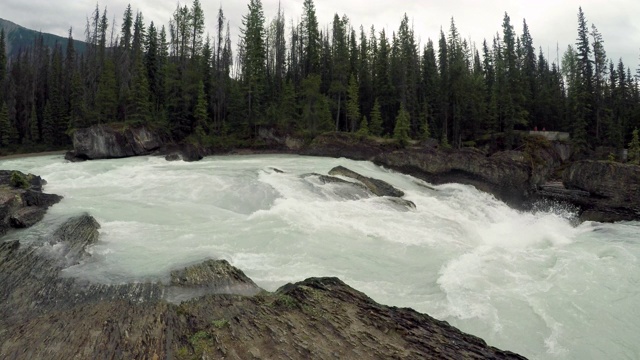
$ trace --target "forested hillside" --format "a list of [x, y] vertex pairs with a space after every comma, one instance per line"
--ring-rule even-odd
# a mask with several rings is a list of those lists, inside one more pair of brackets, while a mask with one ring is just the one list
[[222, 8], [215, 18], [216, 32], [205, 38], [205, 17], [199, 0], [188, 6], [178, 6], [167, 25], [145, 23], [143, 15], [128, 6], [117, 29], [107, 20], [113, 16], [97, 6], [86, 26], [86, 50], [80, 55], [70, 33], [68, 41], [49, 48], [40, 37], [13, 57], [7, 58], [5, 32], [0, 33], [0, 147], [27, 147], [39, 144], [49, 148], [68, 146], [72, 129], [102, 123], [146, 124], [164, 131], [175, 139], [210, 144], [222, 141], [250, 143], [261, 126], [284, 132], [311, 135], [330, 130], [357, 132], [378, 136], [395, 136], [403, 141], [433, 136], [446, 146], [472, 146], [475, 140], [500, 133], [504, 148], [514, 147], [514, 130], [543, 129], [570, 132], [575, 146], [583, 151], [600, 145], [626, 148], [634, 128], [640, 127], [640, 100], [638, 80], [632, 70], [620, 60], [607, 58], [602, 36], [578, 9], [576, 43], [565, 50], [560, 64], [551, 63], [541, 49], [537, 50], [526, 22], [514, 24], [507, 13], [495, 37], [476, 44], [461, 38], [453, 18], [439, 36], [419, 45], [406, 14], [396, 29], [374, 29], [350, 23], [348, 16], [336, 14], [330, 26], [319, 25], [312, 0], [304, 0], [302, 21], [294, 23], [280, 10], [274, 19], [265, 19], [261, 0], [249, 0], [238, 43], [234, 45]]

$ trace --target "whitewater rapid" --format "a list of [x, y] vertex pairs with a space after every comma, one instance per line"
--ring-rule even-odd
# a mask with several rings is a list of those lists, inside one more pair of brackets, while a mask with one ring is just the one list
[[[73, 163], [65, 162], [59, 155], [0, 161], [1, 169], [15, 169], [40, 175], [48, 181], [47, 192], [63, 195], [65, 200], [51, 208], [43, 221], [35, 227], [8, 235], [27, 243], [37, 243], [68, 217], [87, 211], [101, 223], [100, 242], [91, 248], [92, 260], [64, 271], [66, 275], [102, 283], [120, 283], [134, 281], [167, 281], [168, 271], [209, 258], [227, 259], [267, 291], [313, 276], [336, 276], [381, 303], [414, 308], [485, 339], [489, 344], [536, 359], [640, 359], [640, 222], [605, 224], [588, 222], [576, 226], [571, 213], [560, 209], [532, 214], [515, 211], [496, 199], [469, 186], [451, 184], [432, 187], [418, 179], [383, 169], [365, 161], [284, 156], [233, 156], [209, 157], [196, 163], [168, 162], [158, 156]], [[406, 193], [405, 198], [415, 203], [417, 209], [408, 209], [385, 198], [367, 197], [340, 184], [324, 184], [308, 173], [326, 174], [338, 164], [392, 184]]]

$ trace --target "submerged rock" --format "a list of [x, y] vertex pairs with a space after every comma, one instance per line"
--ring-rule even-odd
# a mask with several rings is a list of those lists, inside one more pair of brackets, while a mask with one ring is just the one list
[[378, 179], [363, 176], [353, 171], [342, 166], [337, 166], [329, 171], [329, 175], [337, 175], [352, 178], [359, 181], [369, 189], [374, 195], [381, 196], [400, 197], [404, 196], [404, 192], [397, 189], [388, 183]]

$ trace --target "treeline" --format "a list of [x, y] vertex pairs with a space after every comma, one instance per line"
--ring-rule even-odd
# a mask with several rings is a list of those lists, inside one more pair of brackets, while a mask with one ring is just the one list
[[74, 49], [71, 30], [68, 43], [50, 49], [38, 40], [13, 59], [5, 59], [4, 33], [0, 33], [0, 147], [45, 143], [49, 146], [66, 146], [72, 129], [103, 123], [145, 124], [165, 131], [177, 140], [188, 139], [208, 144], [231, 139], [252, 140], [262, 126], [290, 133], [312, 134], [333, 130], [407, 139], [436, 138], [445, 146], [459, 147], [473, 145], [475, 140], [499, 134], [505, 148], [513, 148], [515, 131], [533, 129], [571, 132], [573, 143], [582, 151], [601, 145], [623, 148], [630, 142], [633, 129], [640, 126], [640, 99], [638, 82], [624, 62], [607, 59], [602, 36], [594, 25], [589, 26], [581, 8], [578, 14], [577, 42], [566, 49], [560, 64], [550, 62], [541, 49], [537, 51], [525, 20], [519, 35], [506, 12], [500, 32], [479, 46], [461, 37], [452, 18], [448, 31], [441, 30], [439, 37], [420, 45], [406, 14], [397, 30], [354, 28], [347, 16], [335, 16], [330, 27], [320, 28], [312, 0], [304, 0], [301, 22], [288, 21], [280, 8], [274, 18], [266, 21], [261, 0], [250, 0], [237, 46], [232, 45], [228, 23], [221, 8], [215, 22], [215, 34], [205, 36], [205, 17], [199, 0], [189, 6], [178, 5], [167, 27], [145, 22], [142, 14], [127, 7], [119, 27], [108, 22], [107, 10], [96, 7], [85, 28], [87, 50], [79, 55]]

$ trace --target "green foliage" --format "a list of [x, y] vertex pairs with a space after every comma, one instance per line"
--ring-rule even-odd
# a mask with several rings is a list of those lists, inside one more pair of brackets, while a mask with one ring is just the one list
[[371, 117], [370, 128], [370, 133], [375, 136], [381, 136], [383, 132], [382, 121], [382, 117], [379, 99], [376, 97], [373, 107], [370, 117]]
[[295, 299], [288, 295], [277, 294], [275, 299], [272, 303], [273, 306], [278, 307], [284, 308], [291, 309], [297, 306], [297, 302]]
[[217, 329], [221, 329], [225, 327], [229, 326], [229, 321], [225, 319], [221, 319], [219, 320], [215, 320], [212, 322], [212, 326]]
[[347, 89], [347, 117], [349, 121], [351, 131], [355, 133], [356, 129], [357, 123], [361, 118], [359, 107], [360, 102], [359, 99], [359, 86], [357, 81], [354, 75], [352, 74], [349, 81], [349, 85]]
[[640, 145], [639, 132], [637, 128], [633, 131], [632, 135], [632, 139], [630, 143], [629, 142], [628, 157], [629, 161], [633, 164], [640, 165]]
[[409, 134], [410, 128], [410, 124], [409, 115], [405, 109], [403, 104], [400, 109], [396, 118], [395, 126], [393, 134], [394, 139], [396, 139], [402, 146], [406, 146], [410, 139]]
[[9, 145], [11, 126], [9, 119], [8, 112], [5, 103], [0, 98], [0, 145], [5, 147]]
[[360, 137], [365, 137], [369, 135], [369, 129], [368, 122], [366, 116], [363, 116], [362, 120], [361, 121], [359, 130], [357, 131], [357, 135], [362, 136]]
[[[365, 133], [363, 115], [367, 115], [368, 132], [375, 136], [390, 134], [405, 146], [411, 138], [439, 137], [443, 147], [460, 147], [485, 135], [504, 134], [491, 142], [492, 149], [516, 147], [518, 132], [535, 127], [572, 133], [572, 142], [580, 152], [600, 145], [620, 148], [631, 140], [632, 130], [640, 126], [640, 88], [627, 66], [607, 60], [601, 33], [591, 24], [591, 29], [581, 8], [578, 13], [576, 44], [568, 47], [561, 64], [550, 63], [536, 48], [526, 22], [518, 35], [505, 12], [500, 32], [493, 42], [484, 42], [479, 51], [459, 33], [453, 18], [448, 29], [440, 33], [437, 48], [429, 38], [421, 50], [407, 15], [393, 31], [360, 28], [359, 36], [348, 16], [335, 16], [329, 30], [320, 33], [314, 0], [304, 0], [301, 21], [288, 23], [281, 8], [274, 19], [266, 24], [262, 0], [248, 0], [239, 44], [232, 44], [230, 26], [220, 8], [212, 37], [204, 40], [204, 12], [200, 0], [194, 0], [192, 6], [179, 5], [172, 16], [170, 28], [144, 23], [144, 17], [128, 6], [118, 29], [108, 29], [107, 13], [97, 6], [88, 20], [86, 46], [70, 37], [55, 44], [45, 35], [27, 37], [23, 30], [8, 39], [0, 32], [0, 146], [14, 151], [21, 146], [51, 148], [66, 147], [72, 129], [103, 123], [153, 124], [178, 141], [185, 139], [215, 147], [254, 146], [258, 128], [265, 124], [285, 133], [298, 133], [310, 137], [329, 129]], [[109, 32], [116, 33], [117, 44], [109, 44]]]
[[18, 188], [21, 188], [26, 189], [30, 187], [30, 183], [28, 179], [24, 175], [19, 172], [15, 171], [14, 170], [11, 174], [10, 181], [11, 186]]

